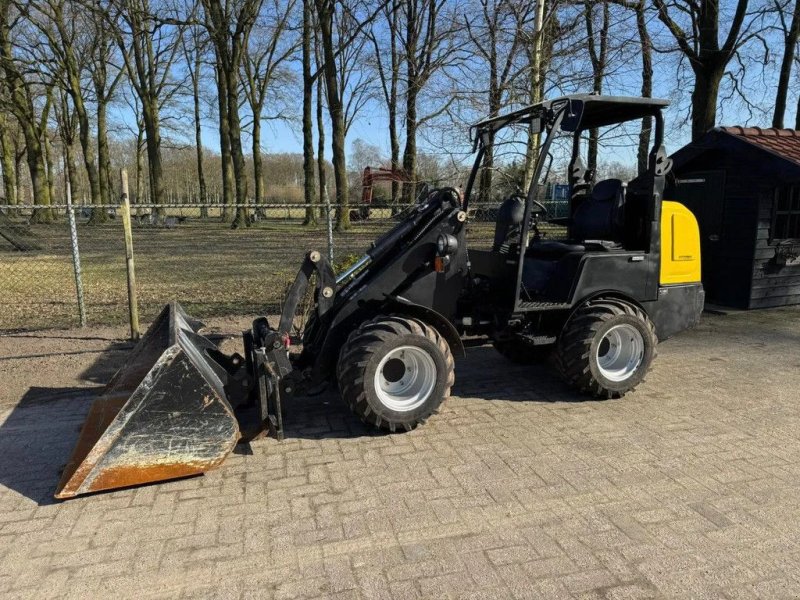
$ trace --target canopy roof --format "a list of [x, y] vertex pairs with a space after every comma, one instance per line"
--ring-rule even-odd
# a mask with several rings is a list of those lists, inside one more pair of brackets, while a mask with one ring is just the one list
[[575, 131], [581, 129], [590, 129], [641, 118], [652, 115], [669, 105], [669, 100], [652, 98], [613, 96], [604, 96], [593, 94], [575, 94], [556, 98], [528, 106], [509, 113], [481, 121], [472, 127], [479, 132], [496, 131], [513, 123], [527, 124], [550, 114], [556, 114], [562, 109], [567, 109], [560, 128], [565, 131]]

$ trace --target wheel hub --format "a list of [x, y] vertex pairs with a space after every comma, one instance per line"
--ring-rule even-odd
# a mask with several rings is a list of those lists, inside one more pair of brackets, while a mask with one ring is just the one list
[[598, 368], [603, 376], [610, 381], [619, 382], [625, 381], [635, 373], [642, 363], [644, 356], [644, 350], [645, 346], [643, 336], [637, 328], [629, 324], [620, 324], [612, 327], [606, 332], [597, 347], [596, 356]]
[[383, 370], [383, 375], [386, 381], [390, 383], [396, 383], [404, 377], [406, 373], [406, 366], [402, 359], [396, 358], [392, 358], [385, 363]]
[[436, 383], [436, 365], [431, 355], [425, 349], [415, 346], [401, 346], [392, 350], [382, 358], [375, 373], [375, 390], [382, 404], [391, 410], [399, 412], [413, 411], [424, 403], [433, 391]]

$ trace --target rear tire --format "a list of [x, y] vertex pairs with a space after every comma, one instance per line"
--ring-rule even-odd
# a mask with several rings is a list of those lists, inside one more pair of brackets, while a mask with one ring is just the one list
[[634, 389], [644, 378], [656, 354], [657, 339], [653, 323], [641, 309], [626, 302], [615, 299], [600, 299], [588, 303], [575, 312], [564, 327], [556, 346], [556, 364], [565, 381], [580, 391], [601, 398], [617, 398]]
[[436, 330], [420, 320], [396, 316], [381, 316], [364, 324], [351, 334], [341, 350], [337, 367], [337, 374], [341, 395], [354, 413], [365, 423], [391, 431], [404, 430], [409, 431], [435, 413], [444, 399], [448, 397], [454, 381], [454, 361], [448, 343]]
[[553, 350], [553, 345], [541, 346], [535, 346], [527, 344], [519, 340], [511, 339], [512, 340], [494, 341], [493, 346], [497, 351], [507, 359], [515, 364], [526, 365], [540, 364], [546, 362], [551, 355]]

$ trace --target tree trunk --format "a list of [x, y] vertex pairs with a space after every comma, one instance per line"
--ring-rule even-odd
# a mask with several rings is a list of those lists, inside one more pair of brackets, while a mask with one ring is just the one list
[[203, 150], [201, 120], [199, 88], [199, 70], [200, 66], [199, 53], [196, 53], [195, 66], [195, 74], [193, 78], [193, 103], [197, 169], [199, 192], [198, 202], [201, 206], [200, 211], [200, 216], [204, 218], [208, 217], [207, 198], [207, 187], [204, 173], [203, 162]]
[[[647, 28], [646, 7], [643, 0], [636, 7], [637, 28], [640, 41], [642, 60], [642, 82], [641, 93], [643, 97], [652, 97], [653, 76], [652, 55], [652, 42]], [[642, 121], [637, 154], [638, 173], [641, 175], [647, 171], [652, 122], [652, 118], [644, 117]]]
[[74, 142], [69, 142], [64, 141], [63, 145], [64, 151], [65, 171], [66, 169], [65, 180], [70, 182], [70, 192], [75, 199], [79, 194], [79, 185], [77, 175], [77, 171], [75, 163], [75, 153]]
[[[553, 48], [555, 36], [550, 34], [544, 29], [545, 3], [544, 1], [537, 5], [534, 23], [534, 36], [527, 53], [530, 70], [529, 104], [537, 104], [542, 100], [544, 89], [544, 78]], [[527, 191], [530, 185], [534, 169], [539, 157], [540, 132], [535, 132], [532, 127], [529, 127], [526, 150], [523, 189]]]
[[[163, 183], [163, 169], [161, 157], [159, 113], [157, 106], [157, 99], [148, 97], [142, 99], [142, 115], [145, 127], [146, 146], [148, 159], [151, 203], [159, 205], [165, 202]], [[153, 213], [159, 215], [164, 211], [160, 208], [156, 208]]]
[[[208, 217], [208, 190], [206, 187], [206, 177], [203, 168], [203, 132], [200, 119], [200, 75], [201, 63], [200, 48], [194, 47], [194, 70], [190, 71], [192, 82], [192, 106], [194, 113], [194, 145], [197, 164], [197, 178], [198, 194], [197, 201], [200, 205], [200, 217], [204, 219]], [[195, 45], [197, 42], [197, 38], [195, 34]]]
[[218, 60], [216, 65], [218, 94], [219, 116], [220, 147], [222, 171], [223, 210], [221, 216], [222, 222], [230, 222], [233, 217], [232, 211], [234, 179], [228, 116], [228, 105], [227, 80], [221, 65]]
[[314, 168], [313, 129], [313, 82], [311, 72], [311, 47], [312, 25], [311, 20], [312, 0], [303, 0], [302, 58], [303, 96], [303, 116], [302, 121], [303, 135], [304, 200], [306, 207], [303, 225], [312, 225], [317, 223], [316, 213], [312, 205], [314, 203], [316, 190]]
[[20, 148], [20, 143], [19, 136], [15, 135], [12, 143], [14, 154], [14, 167], [16, 186], [14, 204], [24, 204], [22, 178], [23, 168], [23, 164], [26, 153], [23, 148]]
[[[606, 70], [609, 22], [609, 2], [602, 2], [602, 21], [598, 42], [599, 48], [595, 46], [594, 27], [594, 8], [596, 0], [587, 0], [585, 4], [585, 13], [588, 47], [593, 70], [593, 92], [601, 94]], [[595, 128], [590, 130], [587, 154], [587, 168], [592, 177], [596, 175], [599, 140], [599, 130]]]
[[48, 197], [52, 200], [55, 196], [54, 171], [53, 165], [52, 146], [49, 135], [46, 131], [43, 136], [44, 156], [44, 172], [46, 180], [47, 191]]
[[0, 114], [0, 121], [2, 126], [0, 126], [0, 157], [3, 174], [5, 204], [11, 205], [16, 204], [17, 197], [16, 186], [17, 185], [14, 155], [14, 150], [7, 129], [7, 118], [4, 114]]
[[247, 198], [247, 185], [246, 164], [244, 158], [241, 137], [240, 119], [238, 109], [239, 104], [238, 93], [238, 82], [235, 74], [228, 73], [230, 78], [227, 83], [228, 101], [227, 100], [230, 142], [234, 176], [237, 211], [231, 227], [236, 228], [242, 226], [250, 226], [251, 222], [246, 208]]
[[253, 123], [252, 132], [252, 148], [255, 186], [254, 195], [254, 200], [255, 204], [263, 204], [265, 201], [265, 190], [263, 172], [263, 162], [261, 152], [261, 125], [259, 120], [255, 119]]
[[[44, 206], [48, 206], [51, 204], [50, 200], [42, 145], [38, 137], [30, 137], [26, 133], [26, 143], [27, 147], [26, 154], [27, 161], [31, 182], [34, 204]], [[31, 222], [41, 223], [52, 221], [50, 211], [46, 209], [36, 208], [31, 217]]]
[[[391, 167], [393, 171], [399, 170], [400, 164], [400, 145], [398, 137], [396, 95], [389, 109], [389, 128], [391, 155]], [[391, 184], [391, 203], [394, 211], [399, 198], [400, 186], [398, 181], [393, 178]]]
[[[390, 33], [390, 44], [392, 68], [390, 83], [388, 109], [391, 161], [392, 171], [400, 168], [400, 144], [398, 134], [398, 117], [397, 113], [398, 91], [398, 82], [400, 74], [400, 58], [397, 48], [397, 34], [399, 27], [399, 20], [400, 10], [399, 3], [395, 2], [392, 6], [392, 11]], [[398, 203], [400, 188], [399, 182], [393, 178], [391, 185], [391, 201], [393, 208]]]
[[59, 135], [63, 146], [64, 173], [65, 181], [69, 181], [72, 197], [76, 198], [80, 196], [75, 157], [76, 120], [70, 107], [68, 94], [62, 92], [60, 95], [60, 113], [56, 114]]
[[784, 40], [784, 51], [780, 69], [779, 80], [776, 95], [774, 116], [773, 117], [772, 126], [776, 128], [783, 128], [787, 99], [788, 90], [792, 67], [796, 54], [797, 43], [800, 36], [800, 0], [796, 0], [792, 19], [789, 30], [785, 33]]
[[796, 114], [795, 130], [800, 130], [800, 96], [798, 99]]
[[715, 126], [717, 102], [720, 84], [724, 71], [724, 66], [719, 66], [715, 63], [702, 64], [694, 67], [695, 77], [695, 86], [691, 96], [692, 104], [692, 141], [696, 141]]
[[[501, 101], [501, 92], [499, 88], [496, 41], [492, 38], [489, 54], [489, 91], [488, 95], [489, 117], [496, 117], [499, 113]], [[494, 139], [494, 135], [490, 133], [490, 142], [485, 151], [478, 193], [479, 202], [487, 202], [491, 201], [491, 196], [493, 160]]]
[[318, 145], [317, 166], [319, 186], [319, 193], [320, 215], [322, 219], [326, 220], [330, 217], [327, 213], [328, 196], [326, 168], [325, 161], [325, 137], [323, 107], [323, 95], [322, 82], [319, 78], [317, 81], [317, 102], [316, 113], [318, 137]]
[[[102, 204], [98, 171], [92, 137], [91, 125], [81, 95], [70, 92], [78, 119], [79, 139], [82, 151], [89, 189], [90, 202], [97, 207]], [[89, 223], [93, 224], [107, 220], [107, 216], [104, 210], [93, 210]]]
[[338, 85], [338, 76], [333, 45], [333, 36], [332, 31], [334, 4], [328, 0], [317, 0], [317, 9], [319, 21], [324, 62], [324, 71], [328, 104], [332, 130], [332, 158], [336, 188], [336, 199], [337, 203], [336, 226], [337, 231], [347, 230], [350, 226], [347, 172], [346, 168], [345, 141], [346, 134], [344, 118], [344, 109]]
[[402, 202], [406, 204], [411, 203], [413, 200], [416, 177], [416, 164], [417, 152], [416, 141], [417, 119], [417, 94], [416, 85], [413, 78], [410, 77], [406, 98], [406, 140], [403, 155], [403, 169], [410, 181], [403, 183], [402, 194]]
[[111, 196], [110, 155], [108, 142], [107, 123], [107, 107], [105, 102], [98, 102], [97, 109], [97, 145], [98, 169], [100, 196], [101, 204], [111, 204]]
[[143, 154], [144, 136], [143, 125], [139, 122], [136, 144], [136, 203], [142, 205], [146, 199], [146, 192], [143, 194], [144, 188], [144, 158]]

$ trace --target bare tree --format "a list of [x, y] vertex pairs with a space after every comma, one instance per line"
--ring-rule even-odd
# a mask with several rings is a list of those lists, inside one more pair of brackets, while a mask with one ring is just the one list
[[[400, 50], [401, 41], [399, 40], [400, 30], [400, 0], [392, 0], [381, 12], [383, 19], [382, 26], [386, 28], [385, 35], [377, 34], [374, 28], [368, 33], [373, 46], [375, 64], [381, 86], [382, 95], [387, 108], [390, 143], [390, 163], [393, 170], [399, 169], [400, 165], [399, 116], [398, 112], [399, 84], [401, 74], [400, 70], [402, 58]], [[399, 183], [393, 179], [391, 183], [391, 201], [393, 205], [397, 203], [400, 189]], [[379, 38], [388, 39], [388, 48], [379, 42]]]
[[[599, 30], [595, 31], [595, 7], [598, 2], [597, 0], [584, 0], [584, 15], [586, 27], [586, 34], [587, 46], [592, 68], [592, 91], [599, 94], [603, 92], [603, 82], [606, 72], [608, 56], [608, 42], [610, 22], [609, 3], [601, 0], [601, 16]], [[587, 154], [587, 167], [590, 172], [595, 173], [597, 166], [597, 160], [599, 136], [599, 132], [597, 128], [590, 130]]]
[[[652, 97], [653, 85], [652, 42], [647, 25], [645, 0], [638, 0], [632, 7], [627, 3], [628, 8], [633, 8], [636, 14], [637, 29], [640, 45], [640, 50], [642, 63], [641, 68], [641, 77], [642, 81], [641, 90], [642, 97]], [[637, 152], [637, 169], [639, 174], [645, 173], [648, 167], [648, 161], [652, 122], [650, 118], [645, 117], [642, 121]]]
[[348, 192], [345, 149], [345, 134], [344, 105], [342, 99], [335, 58], [334, 42], [334, 21], [336, 0], [315, 0], [322, 51], [324, 79], [326, 87], [327, 102], [332, 129], [332, 149], [337, 206], [336, 229], [341, 230], [349, 228]]
[[[420, 125], [445, 111], [456, 98], [452, 95], [446, 99], [443, 106], [436, 107], [430, 112], [422, 116], [418, 115], [419, 101], [424, 89], [436, 74], [451, 62], [458, 49], [454, 41], [456, 22], [455, 16], [444, 14], [448, 5], [446, 0], [403, 0], [401, 7], [403, 38], [403, 52], [405, 60], [405, 131], [406, 137], [403, 155], [403, 169], [413, 181], [416, 176], [417, 146], [417, 130]], [[414, 192], [414, 184], [404, 184], [402, 196], [404, 202], [409, 202]]]
[[[0, 110], [0, 165], [2, 168], [4, 188], [4, 204], [13, 205], [17, 203], [17, 193], [16, 189], [17, 183], [13, 140], [14, 132], [14, 124], [11, 117], [7, 114], [5, 110]], [[0, 86], [0, 96], [5, 96], [6, 92], [4, 86]], [[0, 100], [0, 106], [7, 105], [7, 100]]]
[[[25, 143], [25, 150], [30, 176], [34, 204], [46, 206], [51, 204], [45, 161], [44, 137], [47, 131], [48, 118], [52, 102], [53, 85], [52, 80], [35, 67], [31, 57], [18, 54], [19, 46], [15, 46], [12, 41], [25, 43], [18, 30], [24, 27], [20, 13], [10, 0], [0, 0], [0, 65], [8, 91], [2, 98], [5, 103], [4, 109], [9, 110], [21, 128]], [[32, 221], [43, 222], [52, 220], [52, 211], [46, 208], [35, 210]]]
[[[360, 35], [349, 41], [341, 33], [337, 37], [336, 59], [339, 82], [338, 88], [342, 96], [345, 137], [349, 134], [352, 125], [360, 112], [372, 97], [374, 89], [372, 75], [369, 69], [365, 68], [365, 63], [367, 59], [366, 47], [368, 41], [366, 36]], [[338, 32], [344, 32], [355, 31], [359, 26], [355, 15], [346, 10], [338, 14], [335, 19]]]
[[[295, 36], [291, 29], [290, 19], [297, 0], [271, 0], [267, 4], [249, 37], [250, 44], [242, 60], [243, 69], [244, 91], [253, 120], [251, 132], [255, 187], [255, 201], [258, 205], [264, 201], [264, 188], [263, 165], [261, 150], [261, 123], [267, 98], [276, 102], [284, 99], [281, 92], [292, 79], [292, 74], [286, 67], [286, 63], [295, 53], [301, 40]], [[270, 118], [283, 118], [278, 114], [274, 114]]]
[[[795, 128], [796, 130], [800, 130], [800, 96], [799, 94], [798, 98], [796, 110], [796, 119]], [[798, 64], [799, 69], [800, 67], [800, 56], [798, 56], [797, 60]]]
[[239, 113], [240, 71], [243, 59], [247, 51], [247, 41], [258, 16], [263, 0], [244, 0], [222, 3], [217, 0], [201, 0], [204, 11], [204, 23], [215, 52], [216, 68], [220, 98], [220, 122], [221, 136], [224, 127], [227, 133], [234, 178], [237, 210], [231, 227], [250, 226], [250, 220], [245, 207], [247, 200], [247, 180], [241, 133], [241, 121]]
[[182, 39], [182, 47], [188, 76], [191, 87], [194, 132], [195, 136], [195, 147], [196, 165], [198, 177], [198, 196], [197, 200], [201, 205], [201, 217], [208, 217], [208, 210], [206, 206], [208, 200], [207, 185], [204, 171], [202, 130], [201, 123], [201, 109], [200, 82], [202, 74], [202, 61], [205, 50], [206, 41], [203, 37], [198, 26], [189, 26]]
[[[50, 63], [50, 68], [60, 86], [69, 93], [76, 114], [79, 127], [79, 136], [89, 188], [90, 201], [97, 206], [103, 202], [93, 139], [93, 129], [89, 114], [90, 110], [84, 78], [91, 49], [93, 28], [91, 22], [91, 17], [87, 17], [86, 12], [76, 3], [65, 0], [44, 0], [37, 3], [23, 3], [23, 13], [45, 39], [47, 45], [35, 46], [37, 57], [44, 63]], [[104, 210], [93, 211], [91, 222], [104, 221], [107, 216]]]
[[[528, 100], [529, 104], [535, 104], [541, 102], [544, 96], [546, 76], [553, 51], [553, 45], [557, 35], [556, 16], [557, 0], [540, 0], [536, 4], [533, 28], [524, 30], [521, 34], [526, 42], [529, 74], [527, 84]], [[538, 159], [540, 138], [540, 132], [534, 130], [532, 123], [528, 131], [525, 162], [523, 189], [528, 189], [533, 175], [534, 166]]]
[[75, 158], [75, 148], [78, 126], [77, 112], [72, 104], [70, 95], [63, 90], [59, 90], [58, 97], [59, 102], [55, 104], [54, 109], [55, 119], [57, 124], [58, 134], [62, 144], [64, 157], [65, 178], [69, 182], [73, 197], [78, 197], [80, 193]]
[[[101, 14], [91, 10], [90, 14], [89, 33], [91, 40], [89, 46], [89, 57], [86, 68], [90, 77], [94, 93], [94, 103], [96, 110], [96, 131], [99, 191], [101, 203], [112, 203], [113, 180], [111, 176], [110, 157], [108, 134], [108, 108], [125, 73], [124, 64], [126, 51], [118, 48]], [[163, 103], [164, 97], [158, 98]]]
[[302, 58], [303, 108], [302, 120], [303, 138], [304, 200], [306, 206], [304, 225], [316, 224], [316, 213], [311, 205], [315, 202], [314, 154], [313, 143], [313, 90], [314, 82], [311, 71], [313, 26], [313, 11], [312, 0], [302, 0], [302, 32], [301, 36]]
[[165, 203], [164, 179], [161, 149], [161, 106], [178, 92], [172, 78], [172, 68], [180, 49], [180, 43], [185, 25], [183, 20], [168, 18], [169, 6], [160, 4], [153, 8], [149, 0], [105, 0], [103, 15], [107, 27], [112, 33], [123, 57], [129, 80], [139, 99], [142, 119], [144, 125], [148, 163], [151, 203], [160, 204]]
[[[677, 42], [677, 50], [687, 58], [694, 75], [694, 84], [691, 97], [692, 111], [692, 139], [696, 140], [715, 125], [718, 99], [721, 82], [729, 62], [746, 43], [762, 34], [752, 16], [747, 22], [749, 0], [736, 0], [734, 12], [730, 18], [728, 32], [721, 45], [719, 40], [721, 9], [720, 0], [653, 0], [660, 19]], [[677, 14], [687, 17], [692, 29], [688, 30], [679, 24]]]
[[[487, 73], [485, 105], [481, 94], [481, 105], [487, 107], [489, 117], [497, 116], [503, 107], [512, 101], [513, 80], [521, 69], [516, 63], [523, 48], [523, 32], [532, 14], [532, 5], [525, 3], [518, 3], [513, 0], [479, 0], [480, 10], [480, 20], [472, 14], [464, 17], [467, 35], [477, 56], [486, 66], [479, 71]], [[491, 142], [485, 151], [478, 196], [481, 201], [488, 201], [492, 183], [492, 170], [495, 159]], [[470, 86], [475, 90], [475, 82]]]
[[[783, 34], [784, 48], [775, 100], [775, 105], [772, 126], [778, 128], [783, 128], [789, 85], [792, 69], [792, 65], [798, 55], [797, 53], [798, 39], [800, 39], [800, 0], [795, 0], [791, 23], [787, 25], [784, 9], [777, 0], [774, 1], [779, 17]], [[797, 121], [800, 128], [800, 101], [799, 99]]]
[[[359, 0], [347, 3], [342, 0], [315, 0], [316, 13], [322, 60], [322, 75], [324, 79], [332, 139], [332, 158], [336, 188], [337, 211], [336, 222], [337, 231], [349, 228], [348, 186], [345, 149], [348, 118], [361, 105], [360, 101], [346, 103], [345, 96], [351, 98], [360, 96], [358, 89], [362, 89], [359, 84], [353, 84], [347, 75], [342, 73], [342, 64], [348, 64], [347, 58], [341, 60], [341, 55], [349, 50], [354, 44], [363, 49], [363, 31], [369, 27], [389, 0], [381, 0], [373, 5], [369, 5]], [[349, 81], [346, 86], [342, 85], [345, 80]]]
[[[318, 78], [316, 88], [316, 121], [318, 136], [317, 173], [319, 184], [319, 192], [320, 216], [326, 220], [329, 216], [327, 213], [329, 200], [327, 184], [327, 177], [325, 155], [325, 147], [326, 143], [325, 138], [324, 113], [325, 99], [324, 82], [322, 78]], [[315, 47], [316, 61], [318, 72], [321, 72], [322, 59], [320, 55], [319, 44], [316, 42]]]

